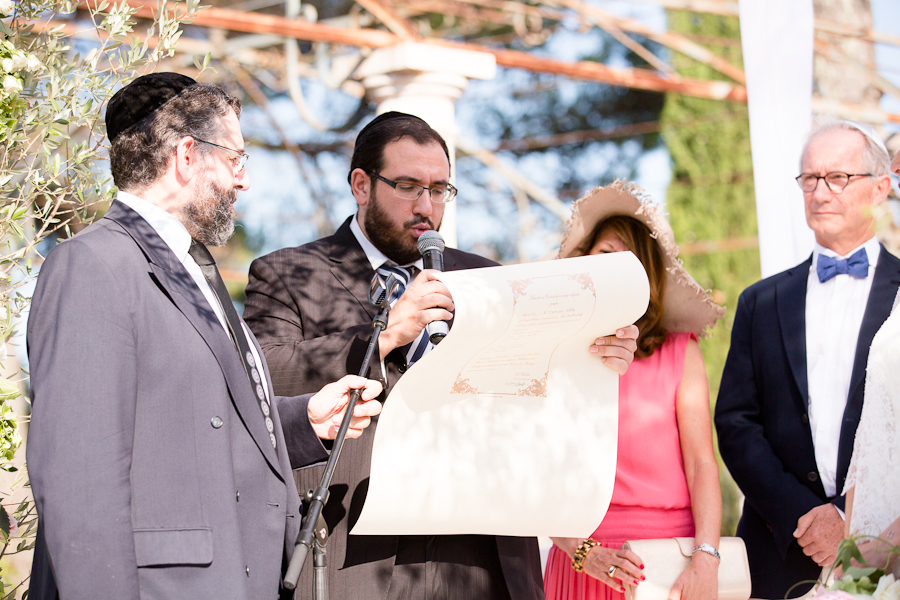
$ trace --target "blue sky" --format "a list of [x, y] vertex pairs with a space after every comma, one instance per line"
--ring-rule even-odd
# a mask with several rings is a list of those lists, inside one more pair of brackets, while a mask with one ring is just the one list
[[[900, 0], [871, 0], [873, 27], [877, 31], [900, 37]], [[876, 49], [876, 60], [881, 74], [896, 85], [900, 86], [900, 47], [877, 44]], [[896, 114], [900, 114], [900, 99], [890, 96], [884, 96], [881, 105], [883, 109]], [[900, 131], [900, 125], [890, 125], [888, 130]]]

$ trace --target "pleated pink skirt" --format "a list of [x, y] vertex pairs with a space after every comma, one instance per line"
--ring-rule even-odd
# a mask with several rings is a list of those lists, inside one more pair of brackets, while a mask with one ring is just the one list
[[[628, 540], [694, 536], [695, 531], [691, 509], [656, 509], [611, 505], [602, 523], [591, 536], [600, 546], [618, 549]], [[545, 571], [544, 582], [546, 600], [624, 600], [624, 594], [585, 574], [574, 571], [569, 557], [555, 545], [550, 550]]]

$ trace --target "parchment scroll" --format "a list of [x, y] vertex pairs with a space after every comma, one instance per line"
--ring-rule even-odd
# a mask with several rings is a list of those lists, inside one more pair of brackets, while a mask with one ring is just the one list
[[612, 493], [616, 461], [618, 376], [587, 351], [594, 339], [635, 321], [645, 312], [649, 296], [647, 277], [639, 261], [630, 252], [447, 273], [440, 275], [452, 294], [457, 311], [450, 334], [402, 377], [389, 396], [377, 424], [368, 495], [352, 534], [466, 534], [588, 536], [604, 518]]

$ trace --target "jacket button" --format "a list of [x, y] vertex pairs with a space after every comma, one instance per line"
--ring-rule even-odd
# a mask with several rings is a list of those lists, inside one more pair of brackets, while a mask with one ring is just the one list
[[248, 565], [245, 569], [247, 577], [251, 576], [250, 575], [250, 570]]
[[398, 371], [402, 374], [406, 372], [408, 368], [409, 367], [405, 364], [402, 364], [398, 366]]
[[810, 482], [815, 482], [818, 478], [818, 474], [815, 472], [812, 472], [808, 473], [807, 477]]
[[239, 502], [240, 502], [240, 492], [238, 491], [236, 491], [236, 501]]
[[223, 422], [222, 418], [218, 416], [214, 416], [211, 420], [211, 424], [213, 428], [218, 429], [222, 427], [223, 423]]
[[808, 415], [807, 414], [803, 414], [801, 418], [802, 422], [806, 425], [809, 421]]

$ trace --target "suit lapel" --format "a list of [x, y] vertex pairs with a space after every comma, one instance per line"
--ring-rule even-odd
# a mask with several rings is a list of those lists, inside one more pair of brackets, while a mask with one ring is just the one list
[[332, 264], [330, 268], [332, 274], [335, 278], [357, 301], [370, 318], [375, 318], [375, 309], [368, 301], [369, 284], [375, 273], [367, 257], [350, 229], [348, 218], [332, 237], [332, 246], [328, 254]]
[[105, 216], [122, 226], [142, 249], [149, 261], [151, 270], [158, 283], [207, 344], [220, 366], [236, 410], [245, 426], [276, 475], [283, 480], [281, 470], [258, 404], [238, 353], [234, 345], [207, 301], [191, 276], [173, 254], [166, 243], [142, 217], [121, 202], [114, 202]]
[[807, 281], [811, 261], [811, 257], [799, 265], [787, 271], [787, 276], [780, 281], [776, 289], [776, 302], [783, 343], [790, 367], [800, 393], [801, 409], [805, 414], [808, 410], [808, 390], [805, 324], [805, 308]]

